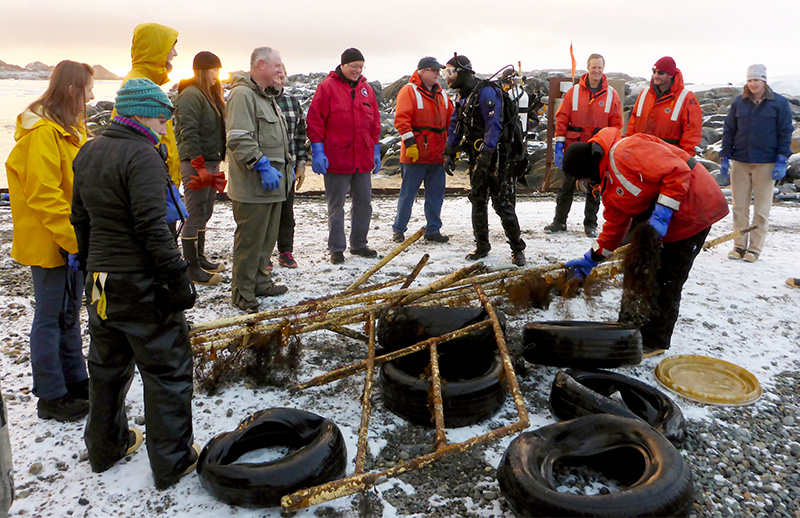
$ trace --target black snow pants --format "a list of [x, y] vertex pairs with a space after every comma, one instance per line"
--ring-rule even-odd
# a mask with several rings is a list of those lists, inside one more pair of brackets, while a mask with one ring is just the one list
[[92, 301], [101, 291], [91, 271], [87, 276], [86, 290], [91, 341], [88, 358], [91, 408], [88, 417], [84, 437], [92, 470], [101, 473], [123, 457], [128, 445], [129, 428], [125, 408], [125, 399], [134, 375], [134, 366], [138, 367], [143, 382], [147, 449], [156, 487], [164, 488], [173, 484], [194, 460], [191, 406], [193, 363], [187, 325], [183, 311], [166, 313], [161, 308], [159, 291], [166, 288], [149, 273], [109, 273], [103, 289], [106, 301], [105, 320], [98, 313], [98, 303]]
[[[564, 174], [564, 181], [557, 194], [556, 203], [556, 208], [554, 221], [561, 224], [566, 225], [567, 218], [570, 211], [576, 189], [577, 182], [574, 177]], [[584, 212], [584, 227], [589, 228], [593, 228], [597, 227], [597, 216], [601, 202], [600, 197], [594, 194], [593, 189], [589, 188], [586, 193], [586, 198]]]
[[[701, 250], [710, 229], [709, 227], [683, 240], [662, 244], [661, 255], [661, 265], [656, 274], [659, 287], [659, 292], [649, 320], [640, 327], [643, 345], [655, 349], [666, 349], [670, 347], [672, 333], [679, 314], [682, 288], [686, 281], [695, 259]], [[620, 322], [631, 322], [631, 308], [621, 306], [619, 317]]]

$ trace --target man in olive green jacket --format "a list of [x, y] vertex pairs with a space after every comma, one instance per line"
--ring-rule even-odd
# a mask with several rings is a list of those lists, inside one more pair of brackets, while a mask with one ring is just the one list
[[226, 124], [230, 174], [228, 192], [237, 226], [234, 237], [232, 280], [232, 303], [241, 309], [250, 312], [257, 311], [259, 304], [256, 297], [281, 295], [287, 291], [287, 287], [275, 284], [270, 275], [269, 264], [277, 239], [282, 203], [286, 198], [289, 174], [293, 166], [290, 156], [286, 121], [277, 104], [274, 95], [278, 92], [272, 87], [283, 63], [278, 52], [268, 47], [255, 48], [252, 54], [250, 72], [235, 72], [231, 77], [232, 88], [226, 105]]

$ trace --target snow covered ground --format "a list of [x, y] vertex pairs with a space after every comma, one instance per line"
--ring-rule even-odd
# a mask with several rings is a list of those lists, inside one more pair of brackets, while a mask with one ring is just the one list
[[[33, 312], [32, 289], [24, 290], [26, 271], [10, 259], [11, 214], [7, 207], [0, 209], [0, 270], [5, 288], [0, 295], [2, 326], [0, 333], [0, 380], [8, 405], [17, 497], [10, 512], [11, 516], [173, 516], [186, 517], [237, 516], [280, 516], [279, 509], [257, 510], [237, 508], [218, 502], [200, 486], [196, 473], [186, 477], [168, 491], [155, 491], [144, 447], [103, 474], [93, 474], [84, 458], [83, 423], [61, 424], [36, 418], [36, 398], [27, 393], [32, 383], [27, 352], [27, 339]], [[739, 364], [757, 376], [768, 394], [774, 375], [797, 366], [800, 359], [797, 317], [800, 313], [800, 291], [784, 285], [785, 278], [800, 275], [800, 204], [776, 204], [772, 210], [770, 235], [761, 259], [755, 264], [727, 260], [730, 242], [700, 254], [684, 289], [681, 312], [669, 354], [703, 354]], [[245, 416], [264, 408], [289, 406], [315, 412], [338, 423], [348, 446], [348, 474], [352, 473], [361, 410], [357, 398], [363, 375], [324, 390], [314, 388], [291, 397], [287, 391], [272, 388], [252, 389], [237, 383], [212, 396], [196, 391], [194, 399], [195, 440], [202, 446], [217, 433], [232, 430]], [[298, 199], [295, 256], [300, 266], [296, 271], [276, 267], [277, 278], [290, 288], [286, 296], [262, 300], [262, 310], [293, 304], [303, 299], [341, 291], [377, 261], [346, 255], [345, 265], [330, 265], [325, 243], [327, 234], [324, 199]], [[417, 243], [374, 276], [374, 283], [409, 272], [425, 252], [431, 259], [415, 283], [423, 285], [469, 263], [463, 257], [473, 249], [469, 203], [465, 196], [445, 199], [442, 232], [452, 236], [448, 244]], [[582, 234], [582, 199], [574, 204], [567, 234], [547, 235], [541, 229], [553, 219], [554, 198], [526, 197], [518, 199], [517, 210], [527, 244], [528, 267], [578, 258], [593, 242]], [[535, 310], [510, 318], [508, 332], [511, 345], [520, 343], [520, 329], [525, 322], [551, 319], [616, 320], [620, 294], [619, 282], [589, 304], [582, 298], [555, 302], [546, 310]], [[242, 314], [230, 305], [228, 271], [225, 282], [215, 287], [200, 287], [198, 306], [186, 314], [195, 323]], [[307, 361], [301, 366], [301, 381], [341, 365], [335, 364], [313, 365], [316, 352], [325, 347], [347, 347], [347, 357], [365, 352], [365, 346], [321, 332], [303, 336]], [[229, 262], [234, 225], [229, 203], [218, 203], [209, 226], [207, 251]], [[545, 404], [555, 368], [528, 365], [530, 370], [545, 381], [525, 393], [532, 429], [555, 422]], [[384, 255], [393, 249], [391, 224], [397, 203], [394, 198], [375, 199], [370, 245]], [[377, 395], [370, 435], [373, 456], [387, 445], [383, 435], [406, 424], [382, 408]], [[492, 252], [484, 261], [491, 268], [509, 267], [511, 257], [497, 216], [490, 215]], [[497, 416], [484, 424], [447, 431], [452, 443], [512, 422], [505, 417], [514, 412], [511, 397]], [[296, 516], [358, 516], [352, 496], [300, 512]], [[415, 487], [402, 480], [390, 479], [375, 492], [383, 505], [383, 516], [406, 516], [385, 498], [391, 488], [413, 493]], [[130, 421], [145, 429], [141, 381], [137, 375], [127, 398]], [[661, 358], [653, 358], [620, 371], [656, 385], [652, 371]], [[487, 465], [496, 468], [511, 436], [480, 450]], [[709, 419], [708, 408], [675, 397], [689, 420]], [[500, 507], [500, 499], [473, 507], [475, 516], [512, 516]], [[421, 199], [415, 205], [409, 233], [425, 224]], [[731, 215], [712, 228], [710, 239], [731, 232]], [[447, 493], [429, 501], [430, 508], [448, 508]]]

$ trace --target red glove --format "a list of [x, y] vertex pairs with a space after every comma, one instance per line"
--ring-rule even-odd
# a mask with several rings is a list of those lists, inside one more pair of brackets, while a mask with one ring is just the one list
[[186, 185], [187, 189], [200, 190], [211, 185], [212, 181], [212, 174], [205, 168], [205, 161], [203, 156], [200, 156], [191, 161], [191, 164], [198, 174], [196, 175], [192, 175], [190, 180]]
[[222, 193], [227, 185], [227, 182], [224, 171], [220, 171], [213, 174], [212, 177], [210, 186], [216, 190], [220, 193]]

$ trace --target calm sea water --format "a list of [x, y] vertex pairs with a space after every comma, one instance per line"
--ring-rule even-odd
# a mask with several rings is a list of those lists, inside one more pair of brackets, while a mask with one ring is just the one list
[[[45, 80], [0, 80], [0, 188], [7, 188], [4, 164], [15, 143], [13, 136], [15, 130], [16, 118], [30, 103], [34, 101], [45, 92], [49, 82]], [[113, 101], [120, 86], [121, 81], [94, 81], [94, 91], [95, 99], [92, 103], [102, 100]]]

